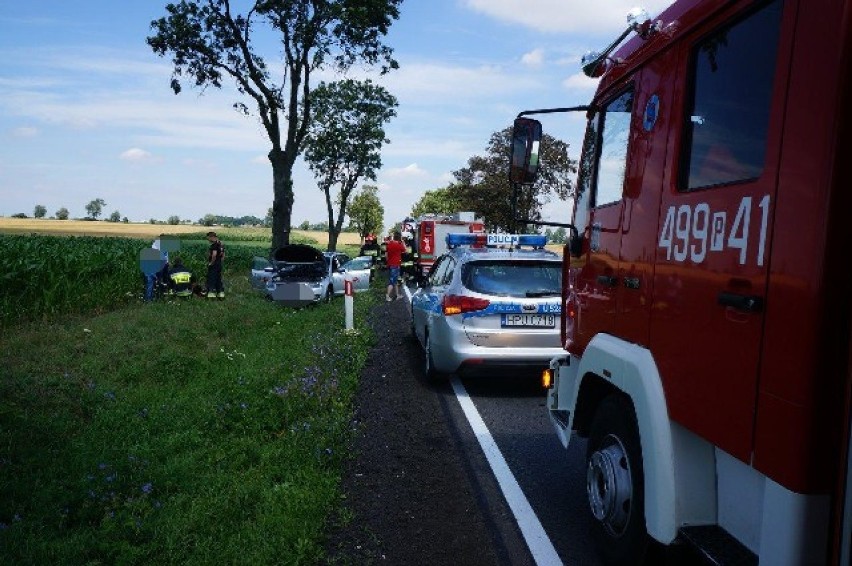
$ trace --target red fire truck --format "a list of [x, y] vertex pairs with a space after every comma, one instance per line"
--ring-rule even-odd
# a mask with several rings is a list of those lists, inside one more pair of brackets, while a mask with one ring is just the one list
[[475, 219], [473, 212], [461, 212], [450, 216], [440, 215], [425, 215], [412, 222], [408, 223], [413, 229], [414, 237], [414, 255], [415, 269], [423, 275], [427, 274], [437, 258], [447, 250], [446, 235], [453, 232], [484, 232], [484, 221]]
[[849, 565], [852, 540], [850, 425], [852, 290], [847, 246], [852, 240], [852, 0], [677, 0], [654, 21], [633, 11], [627, 31], [601, 55], [584, 58], [584, 72], [601, 80], [589, 106], [522, 112], [515, 123], [510, 177], [519, 192], [535, 180], [542, 125], [530, 115], [581, 110], [587, 117], [569, 242], [564, 255], [562, 338], [567, 353], [551, 361], [547, 409], [564, 446], [576, 436], [587, 438], [587, 495], [602, 556], [614, 564], [640, 561], [650, 538], [665, 544], [686, 539], [717, 558], [717, 550], [748, 563]]

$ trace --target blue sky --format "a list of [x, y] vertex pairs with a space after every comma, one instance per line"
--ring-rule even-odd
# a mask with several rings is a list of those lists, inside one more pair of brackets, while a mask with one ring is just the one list
[[[31, 216], [36, 203], [47, 207], [49, 216], [63, 206], [75, 217], [85, 216], [85, 205], [96, 197], [105, 199], [104, 217], [116, 210], [131, 220], [165, 219], [173, 214], [193, 221], [207, 214], [264, 216], [272, 201], [271, 167], [266, 157], [270, 144], [254, 118], [239, 115], [231, 106], [241, 99], [230, 83], [203, 92], [187, 87], [176, 97], [168, 87], [172, 69], [168, 60], [157, 57], [145, 43], [151, 21], [164, 15], [166, 0], [35, 0], [31, 2], [2, 1], [0, 13], [0, 216], [23, 212]], [[508, 126], [522, 109], [583, 104], [590, 99], [596, 83], [580, 74], [579, 59], [588, 49], [600, 49], [625, 28], [625, 16], [636, 0], [405, 0], [387, 40], [402, 68], [384, 77], [372, 76], [399, 99], [398, 115], [386, 127], [391, 142], [382, 151], [383, 167], [376, 180], [385, 212], [385, 226], [401, 220], [425, 191], [448, 185], [452, 172], [465, 166], [469, 156], [483, 154], [491, 134]], [[326, 220], [325, 201], [309, 170], [300, 161], [294, 171], [295, 197], [293, 224]], [[582, 120], [577, 115], [545, 129], [570, 141], [574, 158]], [[648, 0], [642, 5], [654, 16], [669, 4], [669, 0]], [[258, 47], [272, 61], [276, 46]], [[333, 80], [337, 77], [322, 73], [317, 80]], [[569, 216], [553, 204], [552, 214]]]

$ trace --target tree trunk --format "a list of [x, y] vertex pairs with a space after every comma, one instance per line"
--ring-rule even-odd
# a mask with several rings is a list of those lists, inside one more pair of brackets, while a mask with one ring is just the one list
[[274, 196], [272, 210], [272, 237], [271, 252], [282, 246], [289, 244], [290, 238], [292, 209], [294, 201], [292, 174], [293, 163], [287, 161], [285, 152], [279, 149], [272, 149], [268, 156], [272, 165], [273, 175], [273, 192]]

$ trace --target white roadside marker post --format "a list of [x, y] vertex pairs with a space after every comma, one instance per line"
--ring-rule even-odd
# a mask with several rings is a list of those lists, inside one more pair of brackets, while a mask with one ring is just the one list
[[344, 281], [344, 300], [345, 322], [345, 330], [350, 332], [353, 328], [354, 308], [353, 283], [351, 278], [347, 275]]

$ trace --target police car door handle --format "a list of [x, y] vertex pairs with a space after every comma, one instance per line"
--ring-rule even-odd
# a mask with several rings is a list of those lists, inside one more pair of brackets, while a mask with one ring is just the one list
[[604, 275], [599, 275], [597, 278], [597, 282], [602, 285], [608, 287], [615, 287], [618, 283], [618, 278], [616, 277]]
[[758, 296], [750, 295], [744, 295], [725, 291], [721, 291], [718, 296], [718, 303], [723, 306], [731, 307], [742, 312], [761, 312], [763, 308], [763, 298]]

